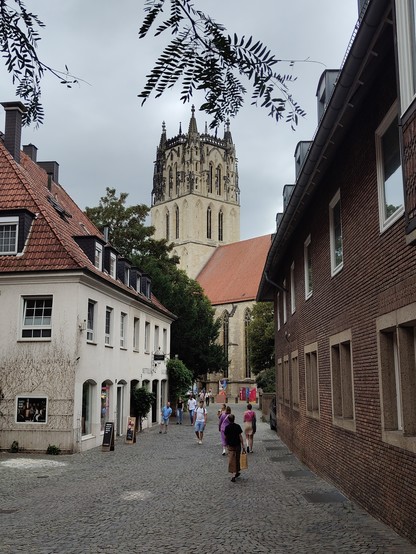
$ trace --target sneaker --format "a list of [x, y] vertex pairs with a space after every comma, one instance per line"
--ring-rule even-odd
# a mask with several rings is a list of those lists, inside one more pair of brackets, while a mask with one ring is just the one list
[[224, 448], [222, 454], [223, 456], [226, 455], [226, 451]]
[[198, 442], [199, 445], [202, 445], [202, 441], [200, 439]]
[[162, 434], [162, 431], [159, 431], [159, 434]]
[[232, 477], [231, 480], [231, 482], [236, 482], [236, 478], [234, 477]]

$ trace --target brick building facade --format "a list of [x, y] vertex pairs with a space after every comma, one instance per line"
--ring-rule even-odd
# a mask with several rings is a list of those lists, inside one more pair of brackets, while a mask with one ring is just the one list
[[[318, 104], [325, 103], [316, 133], [299, 164], [297, 179], [270, 248], [256, 300], [273, 300], [275, 304], [278, 422], [280, 436], [303, 462], [330, 480], [374, 515], [411, 540], [416, 542], [416, 250], [412, 244], [411, 209], [410, 203], [415, 161], [413, 123], [406, 124], [404, 142], [400, 122], [411, 120], [412, 105], [406, 105], [403, 73], [412, 71], [396, 42], [400, 45], [414, 18], [413, 2], [365, 1], [342, 67], [331, 89], [318, 87]], [[413, 9], [403, 15], [403, 4]], [[415, 90], [408, 96], [413, 103]]]

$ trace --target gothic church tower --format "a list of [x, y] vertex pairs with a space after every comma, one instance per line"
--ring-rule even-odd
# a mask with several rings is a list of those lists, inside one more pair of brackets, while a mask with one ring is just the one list
[[165, 124], [162, 125], [162, 132], [156, 156], [154, 171], [151, 210], [151, 223], [155, 228], [154, 238], [159, 239], [165, 238], [176, 246], [172, 252], [180, 257], [180, 266], [190, 278], [195, 278], [218, 246], [236, 242], [240, 240], [240, 204], [236, 155], [228, 120], [226, 124], [223, 140], [208, 134], [206, 124], [204, 134], [198, 133], [194, 105], [193, 107], [187, 135], [182, 133], [181, 126], [177, 136], [167, 139]]

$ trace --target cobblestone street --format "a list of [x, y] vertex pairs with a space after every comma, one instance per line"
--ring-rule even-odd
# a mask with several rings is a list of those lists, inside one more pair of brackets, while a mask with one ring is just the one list
[[[222, 456], [216, 415], [218, 404], [208, 407], [208, 422], [203, 445], [198, 445], [186, 413], [181, 427], [172, 420], [167, 434], [159, 434], [157, 428], [141, 433], [136, 444], [127, 444], [121, 439], [116, 441], [114, 452], [103, 452], [98, 449], [70, 456], [56, 456], [0, 453], [0, 553], [21, 553], [31, 554], [156, 553], [177, 552], [189, 554], [198, 552], [319, 554], [324, 553], [414, 553], [416, 548], [342, 496], [333, 486], [314, 475], [293, 456], [266, 423], [259, 422], [253, 453], [248, 455], [249, 467], [234, 484], [227, 471], [227, 456]], [[230, 404], [237, 422], [241, 424], [245, 403]]]

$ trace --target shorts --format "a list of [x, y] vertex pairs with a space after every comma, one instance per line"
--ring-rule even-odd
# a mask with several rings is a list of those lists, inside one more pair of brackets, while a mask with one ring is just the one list
[[162, 424], [167, 425], [169, 424], [169, 418], [162, 418]]
[[195, 423], [195, 431], [198, 432], [203, 432], [205, 427], [205, 421], [203, 420], [197, 420]]

